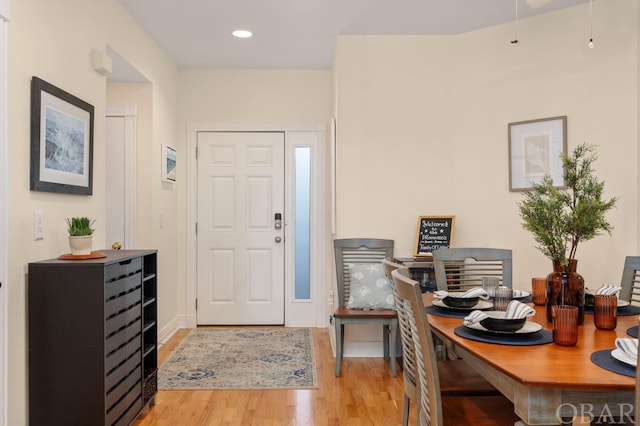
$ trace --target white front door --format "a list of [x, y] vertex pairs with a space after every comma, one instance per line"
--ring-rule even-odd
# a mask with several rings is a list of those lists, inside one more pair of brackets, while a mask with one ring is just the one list
[[[283, 132], [198, 132], [197, 140], [197, 324], [202, 325], [263, 324], [284, 324], [284, 158], [285, 138]], [[282, 228], [277, 230], [276, 214], [282, 215]]]

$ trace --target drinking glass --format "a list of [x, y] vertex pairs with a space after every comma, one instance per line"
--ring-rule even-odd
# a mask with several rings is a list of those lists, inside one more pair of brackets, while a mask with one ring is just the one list
[[482, 286], [485, 291], [486, 291], [488, 296], [492, 299], [495, 297], [495, 291], [499, 286], [499, 279], [498, 277], [490, 276], [485, 276], [487, 277], [482, 277]]
[[546, 278], [532, 278], [532, 297], [534, 305], [544, 306], [546, 303]]
[[578, 309], [576, 306], [566, 305], [553, 305], [552, 308], [553, 330], [553, 339], [555, 344], [562, 346], [572, 346], [576, 345], [578, 337]]
[[596, 328], [606, 330], [612, 330], [616, 328], [617, 324], [617, 296], [613, 294], [608, 295], [602, 294], [596, 294], [594, 297], [594, 321]]
[[513, 298], [513, 291], [511, 288], [504, 286], [500, 286], [495, 289], [494, 308], [496, 310], [502, 311], [506, 311], [508, 305]]

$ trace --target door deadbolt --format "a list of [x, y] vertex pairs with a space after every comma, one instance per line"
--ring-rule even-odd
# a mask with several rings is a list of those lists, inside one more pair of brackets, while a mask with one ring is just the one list
[[276, 230], [280, 230], [282, 227], [282, 214], [280, 213], [275, 213], [274, 218], [274, 227]]

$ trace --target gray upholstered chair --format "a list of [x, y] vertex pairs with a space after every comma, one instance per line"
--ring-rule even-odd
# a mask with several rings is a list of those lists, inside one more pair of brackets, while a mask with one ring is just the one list
[[336, 341], [336, 360], [335, 375], [339, 377], [344, 345], [344, 326], [348, 324], [380, 324], [383, 328], [383, 343], [385, 360], [390, 360], [392, 376], [397, 377], [396, 356], [396, 344], [398, 324], [396, 311], [392, 309], [348, 309], [348, 302], [351, 295], [351, 278], [349, 272], [351, 264], [365, 264], [369, 263], [381, 265], [381, 259], [392, 259], [393, 253], [394, 241], [386, 239], [356, 238], [334, 240], [335, 262], [337, 279], [338, 301], [339, 305], [334, 314]]
[[500, 285], [512, 288], [512, 251], [507, 249], [487, 248], [441, 248], [433, 251], [433, 260], [437, 286], [438, 290], [451, 290], [456, 289], [463, 290], [473, 286], [482, 286], [482, 278], [488, 276], [497, 276], [500, 280]]
[[640, 256], [627, 256], [625, 259], [621, 281], [620, 286], [621, 284], [622, 289], [619, 295], [620, 299], [632, 302], [640, 303]]
[[[406, 318], [413, 342], [418, 383], [417, 391], [418, 421], [420, 425], [443, 425], [446, 418], [448, 424], [472, 425], [476, 424], [491, 425], [504, 425], [513, 424], [520, 419], [515, 415], [512, 403], [503, 396], [490, 396], [462, 397], [458, 395], [450, 397], [444, 394], [441, 389], [442, 367], [452, 365], [449, 361], [438, 362], [436, 358], [433, 338], [425, 311], [419, 284], [415, 281], [403, 275], [400, 270], [396, 270], [391, 273], [395, 289], [399, 318]], [[464, 377], [458, 380], [465, 381]]]

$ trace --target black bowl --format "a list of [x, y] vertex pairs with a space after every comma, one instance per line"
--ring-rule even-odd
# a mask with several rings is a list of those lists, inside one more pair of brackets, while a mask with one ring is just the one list
[[515, 332], [521, 329], [525, 324], [527, 318], [509, 319], [504, 318], [504, 312], [500, 311], [501, 312], [486, 312], [489, 317], [482, 320], [480, 322], [481, 325], [488, 330], [494, 331], [505, 332]]
[[446, 297], [441, 300], [445, 305], [454, 308], [471, 308], [477, 304], [480, 298], [478, 297], [457, 297], [450, 294]]

